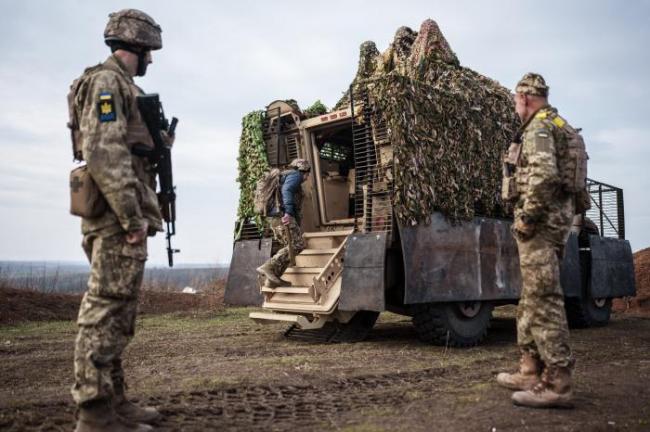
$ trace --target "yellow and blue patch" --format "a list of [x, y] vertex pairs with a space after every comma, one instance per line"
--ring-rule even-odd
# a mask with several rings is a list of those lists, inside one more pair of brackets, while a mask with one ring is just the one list
[[113, 96], [110, 92], [103, 92], [99, 94], [99, 99], [97, 109], [100, 122], [108, 122], [116, 120], [116, 114]]

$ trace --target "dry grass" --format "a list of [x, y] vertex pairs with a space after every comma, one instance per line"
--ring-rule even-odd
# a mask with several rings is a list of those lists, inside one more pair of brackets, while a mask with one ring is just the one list
[[[13, 286], [11, 280], [0, 278], [0, 325], [10, 325], [27, 321], [72, 320], [76, 318], [82, 294], [73, 294], [45, 292], [31, 288]], [[213, 311], [222, 308], [225, 284], [225, 280], [220, 278], [205, 283], [200, 289], [200, 294], [186, 294], [175, 292], [165, 291], [154, 284], [144, 285], [139, 300], [139, 313], [147, 315], [169, 313], [194, 313], [202, 311]]]

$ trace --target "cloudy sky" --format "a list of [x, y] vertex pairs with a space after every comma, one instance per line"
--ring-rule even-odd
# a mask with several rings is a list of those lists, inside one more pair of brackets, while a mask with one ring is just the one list
[[[372, 39], [383, 52], [401, 24], [417, 29], [426, 17], [436, 20], [463, 64], [493, 78], [510, 88], [528, 70], [542, 73], [551, 87], [551, 101], [572, 124], [583, 128], [590, 155], [590, 176], [625, 189], [627, 234], [634, 250], [650, 246], [650, 123], [650, 1], [490, 1], [276, 1], [176, 1], [0, 0], [0, 103], [0, 260], [82, 261], [79, 220], [68, 214], [68, 173], [73, 166], [69, 140], [66, 99], [69, 84], [88, 66], [104, 60], [109, 53], [101, 38], [109, 12], [128, 7], [143, 9], [162, 25], [164, 49], [156, 53], [146, 76], [137, 82], [147, 91], [160, 93], [167, 113], [180, 118], [174, 151], [178, 200], [177, 246], [182, 250], [178, 263], [228, 263], [237, 202], [236, 159], [241, 116], [276, 99], [295, 98], [304, 108], [319, 98], [329, 107], [336, 102], [356, 71], [359, 44]], [[150, 241], [150, 261], [155, 265], [165, 265], [163, 236]]]

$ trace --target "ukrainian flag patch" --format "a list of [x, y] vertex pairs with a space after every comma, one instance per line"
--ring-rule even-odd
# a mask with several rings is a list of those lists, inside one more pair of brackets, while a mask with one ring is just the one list
[[109, 92], [102, 92], [99, 96], [98, 106], [97, 109], [99, 117], [99, 122], [108, 122], [116, 120], [116, 113], [113, 99], [113, 95]]

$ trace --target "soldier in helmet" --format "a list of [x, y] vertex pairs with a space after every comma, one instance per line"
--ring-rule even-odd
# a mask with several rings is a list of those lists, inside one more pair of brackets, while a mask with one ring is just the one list
[[563, 189], [560, 169], [569, 134], [573, 130], [548, 102], [548, 88], [542, 76], [529, 72], [517, 83], [515, 98], [516, 110], [523, 123], [518, 142], [514, 143], [506, 160], [514, 169], [514, 188], [507, 186], [504, 178], [504, 198], [514, 204], [513, 232], [517, 241], [523, 285], [517, 312], [518, 343], [521, 353], [519, 370], [514, 373], [499, 373], [496, 381], [506, 388], [517, 390], [511, 397], [515, 404], [532, 407], [571, 407], [571, 374], [574, 361], [569, 345], [569, 336], [562, 289], [559, 278], [559, 264], [575, 211], [575, 195]]
[[76, 339], [74, 359], [75, 381], [71, 393], [80, 410], [76, 431], [143, 431], [152, 429], [148, 424], [160, 417], [157, 409], [137, 406], [127, 400], [121, 358], [123, 351], [134, 335], [137, 303], [147, 257], [147, 237], [163, 229], [157, 196], [155, 174], [147, 159], [132, 152], [134, 147], [153, 148], [153, 141], [137, 107], [136, 97], [143, 92], [133, 82], [133, 76], [143, 76], [152, 60], [151, 52], [162, 48], [161, 27], [148, 15], [133, 8], [110, 14], [104, 34], [105, 40], [112, 53], [105, 62], [87, 69], [72, 85], [68, 99], [75, 159], [85, 161], [88, 173], [106, 204], [100, 214], [82, 218], [83, 247], [91, 266], [88, 288], [81, 302], [78, 318], [79, 331]]
[[311, 168], [307, 160], [298, 158], [293, 160], [289, 165], [289, 170], [282, 172], [280, 178], [281, 200], [281, 208], [272, 209], [270, 213], [271, 219], [270, 224], [275, 237], [283, 246], [277, 253], [264, 264], [257, 268], [257, 272], [266, 279], [271, 286], [289, 286], [291, 283], [280, 278], [290, 263], [290, 252], [289, 245], [291, 244], [294, 254], [300, 253], [305, 247], [302, 231], [300, 227], [301, 213], [301, 208], [303, 196], [301, 185], [308, 178]]

